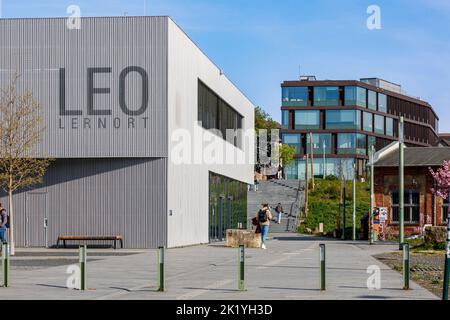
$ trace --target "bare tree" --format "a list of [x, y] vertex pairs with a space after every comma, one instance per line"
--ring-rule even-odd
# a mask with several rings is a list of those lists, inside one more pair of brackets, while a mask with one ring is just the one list
[[0, 187], [8, 194], [10, 227], [9, 230], [9, 241], [11, 248], [11, 254], [15, 253], [14, 230], [14, 217], [13, 194], [17, 190], [31, 186], [40, 183], [50, 163], [51, 159], [38, 156], [38, 152], [37, 148], [42, 138], [42, 135], [45, 129], [41, 114], [41, 107], [30, 92], [18, 93], [17, 88], [18, 76], [15, 76], [8, 87], [0, 89]]

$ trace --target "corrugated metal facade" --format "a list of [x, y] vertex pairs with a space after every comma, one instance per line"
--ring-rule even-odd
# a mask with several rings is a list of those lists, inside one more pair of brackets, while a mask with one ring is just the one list
[[[59, 159], [53, 163], [46, 175], [44, 184], [33, 189], [16, 193], [14, 197], [15, 211], [15, 227], [17, 246], [55, 246], [58, 234], [75, 235], [98, 235], [123, 234], [126, 248], [148, 248], [166, 244], [167, 232], [167, 179], [166, 175], [167, 159], [121, 158], [123, 159]], [[47, 242], [44, 233], [44, 218], [48, 218]], [[7, 205], [7, 199], [2, 196], [1, 202]]]
[[[45, 155], [60, 158], [113, 157], [167, 157], [167, 29], [168, 17], [108, 17], [104, 18], [81, 18], [81, 29], [67, 29], [67, 19], [0, 19], [0, 83], [3, 87], [16, 73], [20, 76], [20, 90], [30, 90], [43, 107], [46, 129], [40, 151]], [[142, 68], [148, 75], [148, 107], [141, 115], [129, 116], [120, 108], [120, 74], [128, 67]], [[124, 99], [128, 108], [137, 111], [142, 106], [143, 78], [139, 73], [133, 71], [126, 74], [125, 81]], [[88, 68], [101, 68], [93, 75], [92, 87], [109, 89], [109, 93], [93, 93], [93, 107], [97, 110], [106, 110], [111, 115], [88, 115]], [[65, 109], [70, 113], [78, 112], [78, 115], [60, 115], [61, 96], [65, 96]], [[61, 68], [65, 68], [65, 76], [61, 77]]]
[[[0, 85], [4, 86], [14, 73], [20, 74], [20, 89], [30, 89], [43, 107], [47, 129], [40, 150], [41, 154], [57, 158], [46, 176], [44, 186], [16, 194], [16, 237], [19, 245], [40, 246], [55, 244], [58, 234], [98, 235], [124, 233], [126, 248], [155, 247], [164, 243], [169, 247], [208, 243], [208, 203], [209, 171], [247, 183], [253, 183], [253, 140], [247, 141], [241, 150], [226, 142], [224, 152], [246, 158], [246, 163], [236, 165], [219, 163], [208, 165], [204, 163], [175, 165], [170, 154], [175, 142], [168, 138], [178, 129], [187, 130], [193, 137], [196, 130], [207, 136], [213, 136], [197, 124], [197, 86], [199, 78], [243, 116], [243, 130], [251, 130], [254, 125], [254, 106], [220, 71], [182, 31], [167, 17], [104, 17], [98, 18], [81, 18], [81, 30], [66, 28], [67, 19], [0, 19]], [[149, 105], [141, 115], [131, 115], [123, 110], [124, 102], [134, 114], [147, 97]], [[142, 89], [145, 79], [138, 69], [146, 72], [148, 93], [143, 95]], [[125, 93], [121, 96], [120, 84], [124, 70], [131, 70], [122, 82]], [[43, 221], [47, 216], [49, 225], [47, 235], [43, 234]], [[89, 81], [89, 68], [100, 68]], [[102, 113], [111, 111], [109, 115], [94, 115], [95, 110]], [[101, 88], [91, 95], [93, 88]], [[89, 102], [93, 105], [89, 114]]]
[[[102, 17], [98, 18], [81, 18], [81, 29], [68, 29], [66, 18], [36, 19], [0, 19], [0, 86], [4, 88], [17, 73], [20, 91], [29, 90], [42, 106], [46, 130], [39, 148], [39, 154], [56, 158], [46, 175], [44, 185], [15, 195], [15, 223], [18, 246], [53, 246], [59, 234], [74, 235], [99, 235], [124, 234], [126, 248], [149, 248], [167, 243], [167, 155], [168, 151], [167, 126], [167, 17]], [[43, 227], [45, 217], [48, 221], [47, 235]]]

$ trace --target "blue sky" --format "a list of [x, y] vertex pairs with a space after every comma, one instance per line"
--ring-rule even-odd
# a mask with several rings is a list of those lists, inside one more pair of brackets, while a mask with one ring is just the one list
[[[100, 0], [93, 1], [80, 0], [2, 0], [2, 17], [36, 17], [67, 16], [66, 9], [71, 4], [80, 5], [82, 16], [149, 15], [170, 15], [202, 49], [253, 102], [266, 110], [276, 119], [280, 120], [280, 83], [284, 80], [292, 80], [298, 78], [300, 66], [301, 73], [315, 75], [320, 79], [358, 79], [364, 77], [378, 77], [401, 84], [409, 94], [423, 99], [431, 103], [440, 117], [440, 132], [450, 132], [450, 0], [314, 0], [287, 0], [273, 1], [239, 0]], [[366, 27], [367, 7], [374, 4], [381, 8], [381, 30], [370, 30]]]

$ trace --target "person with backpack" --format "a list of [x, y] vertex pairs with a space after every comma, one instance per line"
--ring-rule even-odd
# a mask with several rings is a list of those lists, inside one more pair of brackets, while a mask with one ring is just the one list
[[266, 249], [266, 241], [267, 235], [269, 230], [270, 222], [273, 218], [271, 212], [270, 212], [268, 204], [262, 204], [262, 208], [259, 210], [258, 215], [258, 220], [261, 227], [261, 237], [262, 243], [261, 247], [262, 249]]
[[283, 212], [283, 208], [281, 204], [282, 203], [278, 203], [277, 208], [276, 206], [275, 210], [277, 214], [277, 223], [280, 224], [281, 222], [281, 220]]
[[2, 243], [6, 243], [6, 235], [8, 223], [8, 216], [5, 209], [0, 205], [0, 240]]

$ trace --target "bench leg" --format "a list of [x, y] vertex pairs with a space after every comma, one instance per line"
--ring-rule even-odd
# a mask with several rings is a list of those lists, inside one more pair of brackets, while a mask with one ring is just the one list
[[120, 242], [121, 246], [121, 249], [123, 249], [123, 240], [121, 238]]
[[116, 250], [116, 240], [114, 240], [114, 250]]

